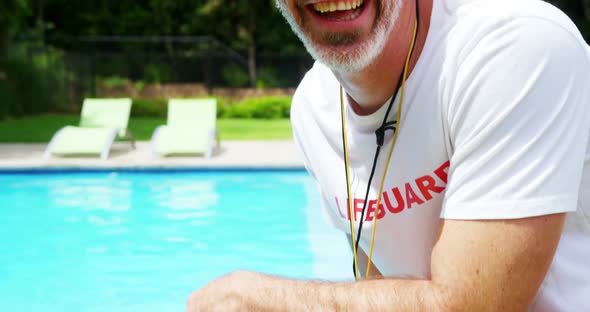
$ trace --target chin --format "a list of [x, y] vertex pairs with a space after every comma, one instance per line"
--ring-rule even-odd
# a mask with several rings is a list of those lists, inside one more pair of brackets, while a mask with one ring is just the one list
[[[364, 11], [356, 15], [356, 20], [334, 21], [319, 18], [302, 7], [297, 7], [290, 11], [286, 2], [281, 0], [276, 0], [277, 5], [293, 30], [303, 43], [307, 50], [314, 59], [324, 64], [334, 71], [345, 72], [351, 72], [360, 71], [372, 64], [385, 47], [399, 13], [398, 0], [366, 0], [362, 3], [369, 5]], [[362, 25], [372, 25], [368, 31]], [[371, 8], [378, 11], [373, 14], [369, 13]]]
[[332, 70], [340, 72], [355, 72], [363, 70], [373, 63], [381, 53], [387, 41], [387, 33], [384, 31], [372, 34], [366, 39], [360, 42], [354, 42], [344, 45], [335, 46], [323, 43], [314, 42], [311, 38], [305, 37], [302, 40], [307, 50], [314, 59], [324, 64]]

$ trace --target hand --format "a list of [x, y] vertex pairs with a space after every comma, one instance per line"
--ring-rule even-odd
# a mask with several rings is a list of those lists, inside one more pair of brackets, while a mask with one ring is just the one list
[[248, 310], [246, 298], [246, 294], [249, 289], [256, 289], [255, 283], [260, 280], [260, 275], [253, 272], [239, 271], [221, 277], [211, 282], [204, 287], [192, 293], [188, 298], [186, 312], [207, 311], [241, 311]]

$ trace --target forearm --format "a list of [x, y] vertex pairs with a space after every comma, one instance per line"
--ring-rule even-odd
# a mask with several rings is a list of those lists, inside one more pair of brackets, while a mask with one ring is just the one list
[[432, 252], [430, 279], [425, 280], [377, 279], [347, 283], [327, 283], [289, 280], [252, 272], [237, 272], [218, 278], [199, 290], [192, 293], [187, 302], [187, 311], [277, 311], [306, 310], [315, 311], [325, 310], [364, 311], [526, 311], [533, 301], [549, 267], [558, 244], [565, 217], [564, 213], [514, 220], [468, 221], [456, 220], [445, 220], [441, 226], [439, 238]]
[[386, 310], [405, 311], [428, 310], [440, 310], [440, 292], [431, 281], [423, 280], [411, 280], [377, 279], [357, 282], [341, 283], [314, 282], [290, 280], [262, 275], [257, 287], [249, 289], [243, 296], [244, 304], [253, 310], [264, 311], [289, 310], [307, 310], [314, 311], [327, 310], [350, 311], [382, 311]]

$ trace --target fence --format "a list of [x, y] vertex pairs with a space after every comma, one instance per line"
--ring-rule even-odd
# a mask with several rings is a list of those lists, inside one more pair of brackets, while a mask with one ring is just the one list
[[[115, 94], [118, 90], [137, 96], [158, 96], [155, 86], [181, 85], [186, 88], [203, 89], [210, 93], [216, 88], [238, 88], [252, 86], [249, 78], [247, 57], [233, 50], [211, 37], [55, 37], [46, 39], [43, 45], [26, 46], [26, 54], [29, 62], [37, 62], [42, 59], [46, 66], [53, 74], [51, 78], [59, 83], [52, 82], [55, 93], [63, 94], [71, 109], [76, 109], [83, 98], [108, 93], [111, 89]], [[295, 53], [291, 54], [262, 52], [256, 55], [256, 86], [262, 88], [295, 88], [307, 70], [311, 67], [313, 60], [305, 53]]]

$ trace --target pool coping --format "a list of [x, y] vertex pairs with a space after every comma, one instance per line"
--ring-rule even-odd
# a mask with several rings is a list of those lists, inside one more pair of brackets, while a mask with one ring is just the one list
[[137, 172], [172, 173], [195, 172], [306, 172], [305, 167], [293, 166], [253, 167], [243, 166], [245, 167], [235, 166], [220, 166], [198, 167], [138, 167], [28, 167], [16, 167], [12, 168], [4, 167], [0, 167], [0, 174], [23, 174], [46, 173], [86, 173], [121, 172]]
[[151, 151], [150, 142], [137, 142], [135, 149], [131, 149], [129, 145], [124, 143], [118, 143], [112, 147], [111, 156], [107, 159], [82, 157], [46, 158], [42, 157], [47, 144], [0, 144], [0, 173], [33, 172], [41, 171], [46, 172], [103, 171], [191, 171], [230, 170], [234, 171], [287, 170], [304, 170], [305, 168], [299, 152], [292, 140], [283, 140], [281, 141], [222, 141], [220, 151], [208, 159], [203, 157], [157, 157]]

